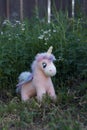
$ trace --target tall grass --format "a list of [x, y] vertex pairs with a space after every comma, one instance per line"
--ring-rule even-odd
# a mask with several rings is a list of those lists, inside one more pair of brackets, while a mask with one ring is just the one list
[[15, 88], [15, 83], [16, 85], [18, 74], [22, 71], [29, 70], [30, 72], [30, 66], [34, 58], [37, 53], [47, 51], [48, 47], [52, 45], [54, 49], [53, 52], [57, 59], [55, 63], [57, 68], [57, 74], [55, 78], [55, 84], [59, 84], [62, 82], [64, 82], [69, 79], [74, 77], [75, 78], [83, 77], [86, 78], [87, 76], [87, 50], [87, 32], [86, 28], [87, 26], [87, 22], [82, 19], [71, 19], [61, 13], [56, 15], [56, 21], [53, 21], [49, 24], [48, 24], [37, 19], [32, 20], [32, 23], [27, 20], [26, 20], [22, 23], [18, 22], [20, 21], [15, 21], [15, 23], [14, 24], [7, 20], [2, 23], [1, 22], [0, 37], [0, 47], [1, 45], [0, 52], [0, 89], [4, 88], [6, 89], [11, 88]]

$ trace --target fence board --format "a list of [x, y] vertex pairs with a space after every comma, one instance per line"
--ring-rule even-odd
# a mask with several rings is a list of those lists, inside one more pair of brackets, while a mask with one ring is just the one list
[[71, 0], [67, 0], [67, 2], [68, 14], [69, 17], [72, 17], [72, 1]]
[[82, 0], [82, 7], [81, 7], [84, 14], [85, 15], [87, 15], [87, 0]]
[[9, 0], [9, 16], [10, 14], [9, 18], [12, 20], [16, 19], [17, 21], [20, 17], [20, 0]]
[[75, 15], [76, 17], [79, 16], [83, 16], [81, 15], [87, 16], [87, 0], [75, 0]]
[[6, 16], [6, 0], [0, 0], [0, 16], [3, 18], [7, 17]]
[[25, 17], [30, 18], [33, 16], [35, 9], [36, 1], [34, 0], [24, 0], [23, 3], [23, 9], [24, 17], [27, 18]]
[[85, 0], [85, 13], [87, 17], [87, 0]]
[[66, 4], [67, 0], [55, 0], [52, 2], [54, 2], [56, 7], [58, 11], [61, 10], [65, 10], [66, 7], [67, 9], [67, 2]]
[[68, 12], [68, 16], [71, 17], [72, 13], [72, 1], [70, 0], [53, 0], [52, 2], [56, 8], [57, 12], [58, 11], [60, 10], [64, 12], [67, 11]]
[[[38, 15], [41, 19], [45, 17], [46, 15], [47, 17], [47, 10], [48, 4], [48, 0], [4, 0], [0, 0], [0, 17], [7, 18], [5, 17], [12, 19], [10, 20], [19, 19], [21, 18], [22, 20], [22, 17], [27, 18], [25, 17], [30, 18], [36, 14], [35, 9], [37, 6], [38, 14]], [[68, 13], [69, 18], [70, 17], [72, 16], [72, 0], [50, 0], [52, 1], [51, 3], [51, 7], [53, 7], [53, 3], [54, 3], [57, 10], [57, 11], [62, 10], [65, 14], [66, 9]], [[81, 14], [82, 13], [87, 16], [87, 0], [75, 0], [75, 16], [77, 16]], [[20, 4], [21, 2], [19, 1], [23, 1], [23, 6], [20, 6]], [[8, 1], [8, 5], [7, 6], [7, 1]], [[53, 16], [53, 12], [51, 12], [52, 14]]]
[[39, 16], [40, 18], [44, 18], [47, 14], [47, 0], [38, 0], [38, 8]]

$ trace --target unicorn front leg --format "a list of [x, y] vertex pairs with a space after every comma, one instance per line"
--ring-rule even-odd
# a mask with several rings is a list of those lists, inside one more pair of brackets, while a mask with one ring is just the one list
[[43, 89], [39, 88], [35, 91], [37, 91], [37, 98], [38, 102], [41, 102], [43, 98], [43, 97], [46, 93], [46, 92], [45, 88], [41, 88]]
[[57, 97], [55, 93], [54, 87], [52, 86], [51, 85], [47, 91], [48, 95], [50, 96], [53, 101], [56, 101]]

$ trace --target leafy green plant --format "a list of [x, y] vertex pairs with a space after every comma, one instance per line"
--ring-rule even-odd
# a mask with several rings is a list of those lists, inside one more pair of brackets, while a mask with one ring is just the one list
[[72, 77], [77, 78], [86, 78], [87, 76], [87, 59], [86, 61], [87, 53], [87, 29], [86, 31], [87, 22], [84, 22], [84, 19], [71, 19], [61, 13], [55, 15], [56, 23], [54, 20], [49, 24], [45, 23], [47, 22], [42, 22], [39, 20], [33, 21], [32, 19], [32, 23], [27, 20], [26, 20], [22, 23], [19, 22], [21, 21], [15, 21], [15, 23], [12, 23], [8, 21], [4, 21], [0, 26], [1, 26], [0, 33], [1, 31], [0, 38], [0, 47], [1, 45], [0, 52], [0, 85], [0, 89], [6, 89], [10, 88], [14, 89], [17, 82], [17, 78], [20, 72], [27, 70], [31, 70], [30, 66], [36, 54], [42, 52], [46, 51], [51, 44], [54, 48], [53, 52], [56, 58], [57, 59], [55, 63], [57, 68], [57, 74], [55, 78], [55, 84], [61, 85], [63, 81], [64, 83], [68, 80], [72, 79]]

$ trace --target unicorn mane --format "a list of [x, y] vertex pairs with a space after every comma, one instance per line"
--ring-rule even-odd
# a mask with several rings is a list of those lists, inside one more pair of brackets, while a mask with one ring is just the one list
[[31, 66], [32, 72], [35, 70], [36, 63], [44, 59], [46, 59], [52, 61], [52, 62], [56, 60], [55, 56], [52, 54], [48, 55], [47, 53], [39, 53], [41, 54], [37, 54], [34, 61], [33, 62]]

